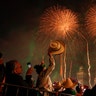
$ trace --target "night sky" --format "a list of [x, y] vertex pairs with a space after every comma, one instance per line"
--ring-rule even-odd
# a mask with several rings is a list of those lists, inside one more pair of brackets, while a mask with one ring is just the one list
[[[96, 74], [96, 64], [96, 47], [94, 41], [94, 39], [90, 39], [83, 25], [84, 23], [84, 18], [85, 14], [90, 7], [91, 6], [96, 4], [96, 0], [28, 0], [21, 0], [23, 1], [17, 0], [11, 0], [9, 1], [0, 1], [0, 50], [3, 54], [3, 55], [5, 62], [11, 59], [16, 59], [20, 61], [23, 66], [24, 71], [23, 75], [24, 75], [27, 69], [27, 62], [31, 62], [34, 67], [35, 64], [39, 64], [42, 59], [43, 55], [45, 58], [44, 57], [47, 66], [48, 64], [48, 57], [47, 53], [48, 45], [50, 41], [50, 39], [53, 39], [54, 41], [54, 38], [46, 36], [44, 33], [40, 34], [38, 31], [40, 19], [41, 16], [47, 8], [58, 5], [68, 8], [75, 12], [79, 14], [79, 18], [81, 26], [79, 27], [84, 30], [80, 32], [85, 36], [85, 37], [88, 41], [89, 45], [90, 60], [90, 62], [92, 66], [91, 71], [92, 74], [94, 72], [92, 79]], [[70, 66], [71, 61], [72, 63], [72, 77], [76, 78], [76, 73], [79, 69], [80, 65], [81, 67], [82, 65], [87, 73], [88, 64], [87, 66], [86, 47], [86, 42], [84, 39], [80, 39], [76, 34], [72, 40], [68, 40], [66, 41], [67, 49], [67, 58], [66, 56], [67, 70], [68, 70]], [[59, 67], [58, 67], [60, 64], [59, 59], [58, 61], [59, 56], [56, 56], [56, 68], [53, 73], [52, 78], [55, 80], [59, 80]], [[37, 73], [34, 72], [33, 77], [35, 78], [35, 74]], [[69, 74], [67, 71], [67, 75]]]

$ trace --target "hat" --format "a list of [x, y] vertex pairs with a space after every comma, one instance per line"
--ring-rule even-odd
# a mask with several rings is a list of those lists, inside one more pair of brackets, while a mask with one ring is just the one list
[[57, 40], [55, 41], [51, 41], [49, 45], [48, 53], [55, 54], [60, 54], [64, 52], [64, 44], [61, 42]]
[[55, 90], [59, 90], [61, 87], [61, 82], [57, 81], [58, 82], [54, 82], [53, 85], [53, 86]]
[[74, 86], [74, 84], [70, 78], [67, 78], [64, 84], [63, 85], [64, 88], [73, 88]]

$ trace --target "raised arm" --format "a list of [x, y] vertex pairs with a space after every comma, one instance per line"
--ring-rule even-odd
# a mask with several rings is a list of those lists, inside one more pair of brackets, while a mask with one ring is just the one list
[[55, 60], [52, 54], [49, 53], [48, 56], [49, 54], [49, 65], [46, 71], [46, 74], [44, 75], [50, 75], [55, 68]]

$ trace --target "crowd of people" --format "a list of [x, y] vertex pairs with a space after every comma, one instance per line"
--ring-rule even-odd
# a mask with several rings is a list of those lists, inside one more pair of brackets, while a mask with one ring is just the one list
[[[38, 75], [38, 77], [37, 82], [35, 87], [34, 82], [32, 78], [33, 67], [32, 69], [32, 67], [28, 68], [27, 72], [26, 73], [26, 77], [25, 81], [21, 75], [22, 73], [22, 67], [19, 61], [17, 60], [10, 60], [4, 64], [2, 56], [2, 53], [0, 53], [1, 56], [0, 61], [0, 82], [7, 84], [12, 84], [10, 85], [6, 85], [2, 86], [1, 87], [1, 91], [2, 93], [2, 89], [3, 87], [3, 91], [2, 95], [7, 96], [15, 96], [17, 94], [17, 90], [20, 85], [21, 86], [23, 87], [19, 89], [19, 91], [18, 96], [27, 96], [27, 90], [24, 89], [29, 88], [29, 93], [28, 93], [29, 95], [28, 96], [31, 96], [34, 94], [34, 96], [38, 96], [36, 94], [42, 95], [43, 94], [39, 93], [39, 91], [31, 89], [32, 88], [36, 89], [36, 88], [40, 90], [53, 91], [52, 81], [51, 80], [50, 75], [54, 69], [55, 67], [55, 61], [52, 55], [51, 54], [47, 54], [49, 55], [49, 66], [50, 67], [46, 68], [43, 60], [41, 63], [42, 64], [35, 65], [34, 68], [36, 71]], [[7, 86], [7, 93], [6, 90], [6, 86]], [[16, 85], [14, 86], [10, 86], [12, 85]], [[18, 86], [16, 86], [17, 84]]]
[[[87, 86], [81, 84], [76, 80], [72, 78], [69, 77], [60, 81], [52, 83], [50, 76], [50, 75], [55, 69], [55, 60], [54, 55], [59, 54], [61, 54], [64, 50], [65, 49], [60, 47], [61, 49], [57, 52], [56, 53], [56, 47], [54, 53], [52, 49], [49, 49], [48, 53], [49, 59], [49, 65], [47, 68], [44, 62], [43, 60], [40, 64], [34, 66], [34, 68], [38, 75], [35, 86], [32, 77], [33, 68], [32, 67], [28, 68], [27, 73], [26, 71], [25, 81], [21, 75], [22, 73], [22, 67], [19, 61], [17, 60], [9, 60], [9, 61], [5, 63], [3, 59], [3, 55], [4, 54], [0, 53], [0, 85], [0, 96], [96, 96], [96, 85], [91, 88], [90, 88]], [[52, 44], [49, 46], [53, 47], [56, 45]], [[59, 43], [57, 40], [55, 43]], [[70, 95], [67, 95], [68, 94]]]

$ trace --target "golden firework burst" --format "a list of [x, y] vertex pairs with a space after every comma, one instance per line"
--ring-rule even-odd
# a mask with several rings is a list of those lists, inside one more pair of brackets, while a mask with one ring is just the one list
[[70, 36], [75, 32], [78, 27], [78, 21], [77, 14], [73, 12], [69, 9], [65, 8], [61, 8], [60, 6], [53, 6], [55, 7], [51, 7], [46, 10], [45, 11], [43, 15], [41, 16], [40, 23], [40, 30], [41, 32], [45, 32], [45, 34], [52, 34], [50, 35], [54, 34], [58, 36], [64, 36], [62, 37], [70, 35], [68, 36]]
[[94, 6], [90, 8], [87, 13], [85, 19], [86, 27], [89, 33], [92, 37], [95, 37], [96, 35], [96, 6]]

